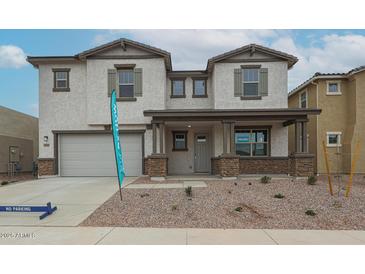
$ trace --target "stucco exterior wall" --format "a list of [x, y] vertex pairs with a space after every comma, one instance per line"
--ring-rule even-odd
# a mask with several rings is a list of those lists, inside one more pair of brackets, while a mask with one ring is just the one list
[[86, 96], [87, 120], [87, 124], [93, 125], [104, 124], [110, 124], [109, 98], [107, 95], [107, 69], [114, 69], [114, 64], [135, 64], [137, 68], [143, 68], [142, 81], [143, 97], [136, 97], [138, 101], [130, 102], [118, 102], [119, 114], [121, 124], [134, 124], [149, 123], [152, 118], [144, 116], [142, 111], [152, 109], [165, 109], [166, 79], [165, 61], [161, 58], [154, 58], [152, 59], [134, 59], [112, 60], [87, 60], [87, 79], [86, 88], [87, 92]]
[[337, 151], [341, 153], [346, 152], [342, 150], [349, 144], [349, 137], [346, 132], [347, 122], [347, 113], [348, 109], [346, 103], [348, 94], [347, 81], [346, 79], [341, 79], [341, 89], [342, 95], [327, 95], [327, 80], [322, 80], [318, 82], [318, 108], [322, 109], [322, 111], [318, 118], [318, 150], [317, 157], [318, 173], [322, 174], [327, 172], [326, 171], [322, 142], [326, 140], [327, 136], [326, 135], [327, 132], [342, 132], [341, 139], [342, 147], [338, 148], [334, 147], [327, 147], [330, 169], [331, 167], [332, 172], [343, 171], [343, 157], [336, 155]]
[[207, 81], [207, 92], [208, 98], [193, 98], [193, 80], [190, 76], [185, 79], [185, 90], [186, 98], [171, 98], [172, 87], [171, 89], [172, 81], [169, 79], [167, 79], [167, 86], [166, 90], [167, 90], [166, 94], [167, 96], [166, 101], [166, 105], [167, 109], [208, 109], [213, 107], [213, 103], [211, 83], [210, 77]]
[[273, 125], [272, 123], [271, 134], [271, 156], [275, 157], [277, 156], [281, 156], [285, 157], [288, 156], [288, 129], [287, 127], [283, 127], [281, 123], [274, 123]]
[[[82, 64], [42, 65], [39, 66], [39, 146], [39, 158], [54, 158], [53, 147], [53, 137], [52, 130], [79, 130], [90, 129], [86, 119], [86, 65], [81, 63]], [[53, 81], [54, 81], [52, 68], [70, 68], [70, 92], [53, 92]], [[43, 136], [48, 136], [49, 146], [44, 146], [43, 141]]]
[[[214, 108], [219, 109], [244, 109], [267, 108], [287, 108], [287, 62], [264, 62], [262, 63], [219, 63], [215, 64], [213, 73], [214, 89], [213, 88], [214, 98]], [[268, 96], [263, 96], [261, 100], [242, 100], [238, 97], [234, 97], [234, 69], [238, 68], [242, 65], [261, 65], [262, 68], [268, 68]]]

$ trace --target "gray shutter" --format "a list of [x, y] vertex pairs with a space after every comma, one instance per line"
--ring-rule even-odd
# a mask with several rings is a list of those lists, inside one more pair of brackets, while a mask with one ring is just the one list
[[134, 78], [135, 82], [134, 91], [134, 95], [137, 97], [141, 97], [142, 95], [142, 68], [135, 68], [134, 71]]
[[113, 89], [117, 92], [116, 87], [117, 79], [116, 81], [117, 75], [117, 70], [115, 69], [108, 69], [108, 84], [107, 91], [108, 97], [110, 97]]
[[261, 68], [260, 70], [260, 74], [259, 91], [261, 96], [268, 96], [268, 69], [266, 68]]
[[234, 69], [234, 95], [235, 97], [239, 97], [242, 96], [242, 70], [240, 69]]

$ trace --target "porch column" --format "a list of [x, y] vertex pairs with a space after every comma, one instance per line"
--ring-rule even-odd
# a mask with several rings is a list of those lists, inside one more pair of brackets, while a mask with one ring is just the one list
[[307, 122], [302, 122], [302, 150], [303, 153], [307, 153], [308, 152], [307, 143]]
[[296, 121], [295, 124], [295, 151], [296, 153], [300, 153], [301, 152], [300, 143], [300, 122]]
[[160, 147], [160, 154], [163, 154], [164, 152], [164, 123], [160, 123], [159, 126]]
[[157, 152], [157, 125], [154, 121], [152, 124], [152, 133], [153, 145], [152, 154], [156, 154]]
[[234, 129], [235, 125], [235, 122], [231, 122], [230, 125], [230, 152], [231, 154], [235, 154], [235, 133]]
[[227, 154], [227, 123], [223, 122], [222, 121], [223, 125], [223, 154]]

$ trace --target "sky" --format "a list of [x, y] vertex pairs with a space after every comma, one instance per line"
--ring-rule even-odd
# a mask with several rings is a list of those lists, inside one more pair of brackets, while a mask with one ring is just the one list
[[288, 79], [288, 91], [297, 86], [317, 72], [346, 72], [351, 69], [365, 64], [365, 30], [0, 30], [0, 105], [38, 117], [38, 71], [26, 62], [26, 56], [53, 56], [72, 55], [113, 40], [124, 37], [151, 45], [171, 52], [173, 70], [182, 70], [205, 69], [207, 60], [211, 57], [250, 43], [256, 43], [294, 55], [300, 60], [289, 72]]

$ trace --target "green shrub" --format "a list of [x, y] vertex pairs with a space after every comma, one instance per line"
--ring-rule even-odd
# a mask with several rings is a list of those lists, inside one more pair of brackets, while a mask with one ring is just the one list
[[308, 177], [307, 183], [310, 185], [315, 185], [317, 180], [317, 177], [313, 175], [312, 175]]
[[310, 209], [306, 210], [305, 214], [311, 216], [315, 216], [316, 214], [314, 210]]
[[192, 188], [193, 187], [189, 186], [185, 188], [185, 192], [187, 197], [192, 197]]
[[143, 193], [145, 194], [140, 194], [141, 199], [142, 198], [150, 196], [148, 193]]
[[178, 206], [176, 205], [172, 205], [171, 210], [172, 208], [172, 212], [173, 211], [177, 210]]
[[238, 212], [242, 212], [243, 208], [241, 207], [236, 207], [238, 208], [233, 209]]
[[271, 181], [271, 177], [267, 176], [263, 176], [261, 179], [261, 183], [266, 184], [270, 182]]
[[5, 185], [9, 184], [9, 181], [3, 181], [2, 180], [1, 185]]
[[285, 197], [283, 194], [279, 193], [278, 193], [274, 195], [274, 199], [275, 198], [281, 199]]

